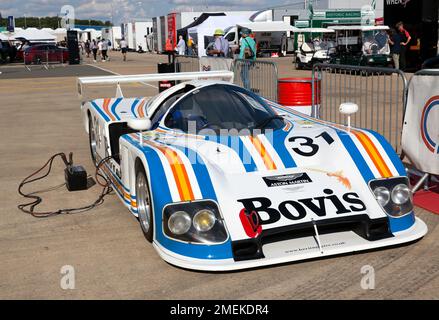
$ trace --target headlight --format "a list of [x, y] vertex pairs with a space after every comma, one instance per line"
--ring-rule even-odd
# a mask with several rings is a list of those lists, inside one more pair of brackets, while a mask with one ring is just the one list
[[229, 238], [226, 227], [218, 206], [213, 200], [202, 200], [200, 201], [174, 203], [167, 205], [163, 210], [163, 232], [167, 237], [178, 241], [194, 244], [217, 244], [224, 243]]
[[208, 210], [201, 210], [196, 213], [193, 219], [193, 224], [196, 230], [200, 231], [201, 232], [206, 232], [212, 229], [215, 224], [216, 220], [215, 214], [212, 211]]
[[383, 207], [389, 202], [391, 196], [390, 195], [390, 191], [385, 187], [377, 187], [373, 192], [378, 203]]
[[188, 232], [191, 226], [191, 219], [187, 212], [181, 211], [177, 211], [171, 215], [168, 221], [168, 227], [171, 232], [176, 235], [182, 235]]
[[372, 62], [374, 62], [374, 60], [375, 59], [371, 58], [367, 61]]
[[369, 186], [379, 204], [387, 214], [393, 217], [401, 217], [413, 211], [412, 194], [407, 177], [394, 177], [396, 178], [380, 179], [369, 181]]
[[391, 198], [394, 203], [398, 205], [402, 205], [411, 200], [412, 195], [411, 191], [407, 185], [403, 184], [400, 184], [395, 187], [394, 187], [392, 191]]

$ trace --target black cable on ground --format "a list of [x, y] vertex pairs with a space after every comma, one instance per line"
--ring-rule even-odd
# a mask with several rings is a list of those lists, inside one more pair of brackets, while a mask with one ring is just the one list
[[[99, 172], [101, 166], [113, 157], [113, 156], [106, 157], [100, 161], [96, 167], [95, 177], [98, 182], [103, 188], [98, 198], [91, 204], [86, 206], [75, 208], [70, 208], [60, 209], [56, 211], [38, 212], [34, 210], [38, 205], [42, 203], [43, 199], [39, 196], [37, 194], [48, 191], [48, 189], [26, 193], [22, 191], [23, 187], [28, 184], [44, 179], [50, 174], [54, 160], [60, 157], [66, 166], [66, 167], [73, 164], [72, 158], [72, 154], [69, 155], [69, 161], [64, 153], [58, 153], [49, 158], [49, 159], [42, 167], [27, 177], [19, 184], [18, 193], [22, 196], [29, 199], [33, 199], [33, 201], [18, 205], [18, 209], [37, 218], [45, 218], [62, 214], [74, 214], [88, 211], [96, 207], [104, 202], [104, 197], [111, 193], [112, 189], [110, 181], [105, 176]], [[98, 176], [106, 182], [104, 183], [99, 182]], [[44, 174], [38, 176], [37, 175], [47, 168]]]

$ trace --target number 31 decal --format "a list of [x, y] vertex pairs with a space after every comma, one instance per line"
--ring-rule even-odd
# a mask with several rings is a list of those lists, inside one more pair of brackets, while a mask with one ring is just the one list
[[[292, 148], [293, 151], [302, 156], [309, 157], [314, 156], [319, 150], [319, 145], [315, 143], [313, 138], [301, 136], [296, 136], [288, 139], [289, 142], [293, 142], [293, 143], [297, 140], [302, 141], [299, 143], [300, 147]], [[315, 137], [315, 139], [319, 138], [323, 138], [328, 145], [331, 145], [334, 141], [334, 140], [326, 131], [321, 134]]]

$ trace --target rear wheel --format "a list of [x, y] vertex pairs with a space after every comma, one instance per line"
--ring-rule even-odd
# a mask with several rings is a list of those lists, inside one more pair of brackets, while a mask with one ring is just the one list
[[88, 125], [89, 127], [89, 141], [91, 156], [94, 164], [97, 165], [97, 138], [96, 131], [93, 125], [92, 120], [90, 115], [89, 117]]
[[144, 169], [141, 167], [138, 171], [136, 175], [136, 193], [137, 201], [138, 219], [143, 233], [145, 237], [149, 242], [153, 242], [153, 212], [151, 202], [150, 192], [149, 188], [148, 183]]

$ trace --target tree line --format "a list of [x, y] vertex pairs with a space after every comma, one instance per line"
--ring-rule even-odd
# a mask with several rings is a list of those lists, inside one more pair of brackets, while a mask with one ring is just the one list
[[[50, 28], [55, 29], [61, 27], [61, 18], [57, 17], [25, 17], [27, 18], [21, 17], [16, 17], [15, 20], [15, 27], [26, 28], [32, 27], [39, 28]], [[89, 26], [87, 25], [94, 26], [110, 26], [112, 25], [110, 21], [105, 21], [90, 19], [75, 19], [75, 24], [78, 25]], [[0, 27], [7, 27], [7, 17], [3, 17], [0, 21]]]

